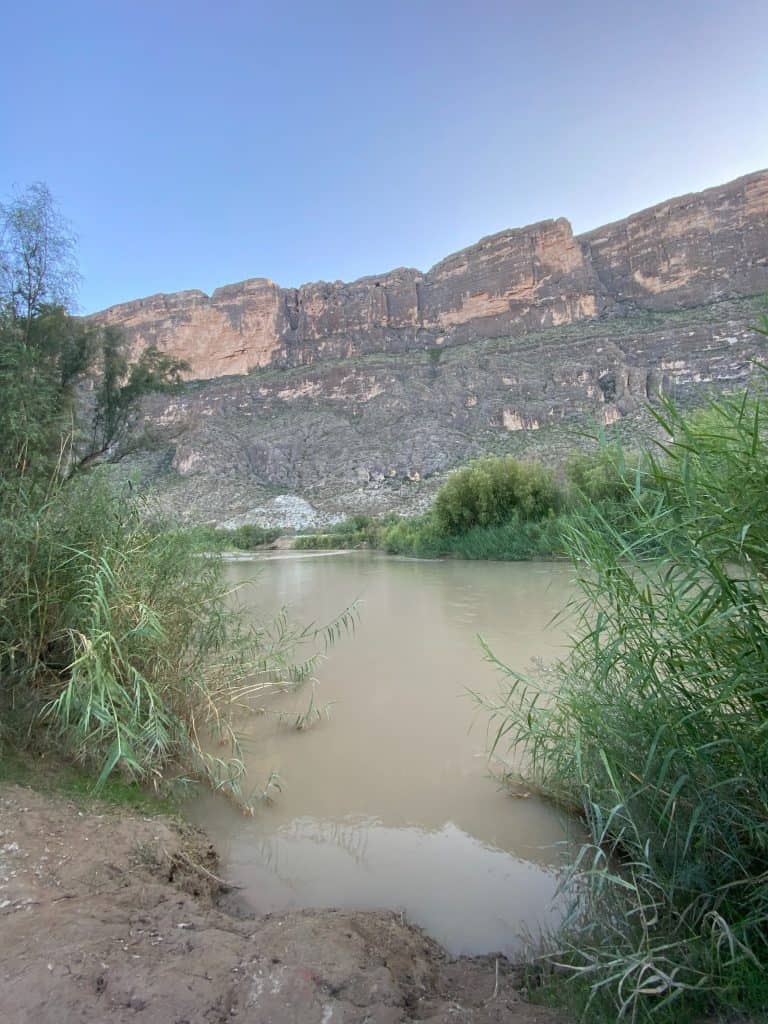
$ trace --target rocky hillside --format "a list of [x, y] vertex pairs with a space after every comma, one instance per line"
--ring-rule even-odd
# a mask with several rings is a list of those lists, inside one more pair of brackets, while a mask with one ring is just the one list
[[404, 269], [350, 283], [318, 283], [287, 290], [260, 278], [216, 290], [211, 297], [196, 291], [157, 296], [113, 307], [93, 318], [122, 328], [135, 353], [152, 344], [189, 362], [191, 380], [182, 396], [148, 402], [135, 449], [121, 463], [154, 481], [165, 505], [188, 519], [305, 523], [362, 509], [412, 510], [424, 505], [447, 469], [486, 451], [516, 451], [556, 459], [574, 443], [573, 428], [592, 422], [629, 426], [645, 402], [665, 391], [692, 398], [705, 387], [729, 387], [744, 381], [762, 342], [751, 329], [768, 288], [768, 170], [701, 193], [678, 198], [581, 236], [574, 236], [567, 220], [559, 219], [493, 235], [441, 262], [426, 273]]

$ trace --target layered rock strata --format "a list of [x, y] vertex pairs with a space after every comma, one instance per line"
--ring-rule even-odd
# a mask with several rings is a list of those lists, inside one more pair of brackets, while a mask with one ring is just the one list
[[663, 393], [691, 402], [705, 391], [743, 385], [765, 340], [752, 330], [761, 304], [742, 298], [673, 313], [632, 315], [615, 321], [591, 320], [511, 338], [489, 339], [436, 350], [393, 355], [382, 353], [194, 384], [173, 398], [157, 396], [147, 404], [141, 426], [151, 444], [121, 464], [151, 478], [169, 512], [187, 519], [224, 522], [238, 516], [265, 524], [312, 525], [304, 510], [298, 518], [275, 501], [275, 494], [299, 496], [313, 505], [320, 522], [357, 511], [417, 511], [424, 508], [450, 468], [489, 452], [539, 458], [558, 466], [595, 426], [633, 433], [648, 401]]
[[193, 379], [248, 373], [259, 368], [287, 368], [378, 352], [400, 352], [525, 333], [605, 315], [621, 315], [640, 310], [665, 311], [768, 292], [768, 170], [698, 194], [673, 199], [611, 225], [576, 237], [563, 217], [490, 236], [442, 261], [425, 273], [406, 268], [348, 283], [315, 283], [287, 290], [261, 277], [217, 289], [210, 297], [198, 290], [161, 295], [122, 304], [94, 315], [95, 320], [121, 327], [136, 353], [150, 344], [187, 361]]
[[649, 401], [664, 393], [692, 402], [706, 391], [738, 387], [748, 381], [756, 354], [765, 357], [766, 340], [754, 330], [768, 286], [768, 172], [760, 172], [719, 188], [673, 200], [576, 238], [564, 219], [494, 235], [446, 259], [425, 274], [405, 269], [347, 284], [313, 284], [289, 291], [261, 278], [217, 290], [210, 298], [198, 291], [156, 297], [108, 309], [97, 318], [123, 327], [135, 351], [151, 343], [188, 361], [194, 381], [179, 396], [154, 398], [146, 403], [132, 451], [121, 464], [153, 481], [166, 508], [182, 518], [213, 521], [259, 521], [301, 526], [357, 511], [415, 511], [424, 507], [450, 467], [487, 452], [509, 452], [559, 463], [582, 438], [585, 424], [629, 432]]

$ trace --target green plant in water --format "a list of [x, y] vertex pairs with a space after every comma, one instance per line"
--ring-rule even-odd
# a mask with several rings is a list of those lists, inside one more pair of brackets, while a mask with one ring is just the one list
[[[654, 413], [666, 437], [643, 467], [646, 485], [623, 501], [627, 521], [621, 530], [594, 505], [583, 503], [570, 518], [566, 540], [577, 567], [581, 596], [574, 607], [578, 625], [570, 656], [547, 678], [531, 679], [510, 671], [487, 652], [508, 680], [497, 701], [482, 701], [491, 714], [494, 750], [514, 749], [527, 782], [584, 818], [590, 835], [570, 878], [573, 911], [545, 959], [552, 971], [550, 982], [559, 999], [566, 989], [586, 1019], [681, 1019], [707, 1012], [765, 1011], [768, 962], [768, 453], [763, 395], [713, 399], [704, 411], [687, 415], [669, 402]], [[651, 549], [658, 556], [651, 564], [643, 557]]]
[[274, 802], [273, 793], [282, 793], [283, 782], [277, 771], [271, 770], [263, 787], [257, 788], [251, 795], [249, 802], [250, 808], [259, 802], [270, 805]]

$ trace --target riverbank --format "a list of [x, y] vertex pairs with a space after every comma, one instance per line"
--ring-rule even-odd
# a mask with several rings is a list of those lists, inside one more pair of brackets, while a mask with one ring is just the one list
[[309, 1024], [461, 1020], [470, 1024], [554, 1024], [564, 1017], [522, 1001], [522, 974], [502, 957], [452, 958], [394, 911], [357, 912], [309, 909], [256, 918], [237, 892], [220, 880], [215, 850], [204, 833], [163, 817], [149, 817], [96, 802], [85, 804], [13, 784], [0, 785], [0, 1018], [20, 1024], [66, 1024], [70, 1022], [132, 1022], [143, 1019], [158, 1024], [192, 1024], [231, 1021]]

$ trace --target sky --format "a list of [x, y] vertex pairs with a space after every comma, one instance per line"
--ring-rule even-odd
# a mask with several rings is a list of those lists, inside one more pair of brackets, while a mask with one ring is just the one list
[[768, 165], [768, 2], [764, 0], [527, 1], [361, 0], [356, 2], [145, 0], [27, 2], [6, 10], [0, 76], [0, 197], [40, 180], [46, 183], [77, 234], [82, 284], [78, 306], [83, 313], [153, 293], [199, 288], [205, 291], [250, 277], [268, 277], [287, 287], [315, 280], [350, 280], [405, 265], [423, 269], [485, 235], [564, 215], [580, 233], [673, 196], [706, 188]]

